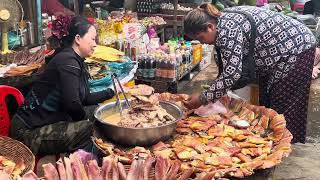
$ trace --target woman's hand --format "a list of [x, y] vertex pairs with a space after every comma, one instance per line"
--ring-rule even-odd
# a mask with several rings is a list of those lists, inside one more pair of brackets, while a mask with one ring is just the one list
[[318, 64], [317, 66], [315, 66], [313, 67], [312, 78], [314, 79], [318, 78], [320, 72], [320, 68]]
[[202, 102], [200, 100], [200, 95], [198, 94], [195, 94], [191, 95], [189, 99], [185, 102], [184, 103], [187, 109], [188, 108], [190, 110], [199, 108], [202, 104]]

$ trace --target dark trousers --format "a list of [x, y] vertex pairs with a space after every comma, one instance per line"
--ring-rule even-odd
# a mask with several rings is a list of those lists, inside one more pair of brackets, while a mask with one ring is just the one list
[[[284, 78], [278, 79], [275, 83], [269, 84], [270, 80], [269, 77], [264, 77], [259, 79], [260, 95], [259, 100], [261, 105], [271, 108], [275, 110], [280, 114], [284, 114], [286, 121], [286, 126], [293, 136], [293, 143], [299, 142], [304, 144], [306, 140], [306, 131], [307, 119], [308, 107], [309, 93], [310, 89], [313, 66], [314, 60], [315, 50], [314, 48], [297, 55], [296, 59], [297, 59], [294, 65], [294, 69], [291, 69], [287, 76]], [[269, 86], [269, 90], [267, 87]]]
[[44, 126], [32, 129], [27, 128], [22, 122], [18, 116], [14, 116], [12, 120], [11, 119], [10, 137], [20, 141], [30, 148], [34, 154], [56, 154], [68, 152], [72, 152], [78, 149], [84, 149], [89, 151], [92, 146], [91, 138], [93, 131], [93, 121], [92, 123], [93, 116], [92, 116], [95, 106], [90, 106], [85, 108], [86, 112], [88, 113], [90, 118], [88, 120], [76, 121], [72, 122], [68, 121], [62, 121]]

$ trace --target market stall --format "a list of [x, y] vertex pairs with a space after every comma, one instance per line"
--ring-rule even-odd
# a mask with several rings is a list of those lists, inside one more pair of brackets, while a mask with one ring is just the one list
[[[91, 77], [89, 84], [91, 93], [114, 87], [114, 77], [118, 77], [122, 84], [127, 84], [124, 88], [128, 102], [124, 100], [124, 95], [118, 96], [101, 104], [94, 112], [95, 124], [92, 142], [94, 146], [91, 153], [80, 150], [59, 159], [56, 163], [43, 164], [44, 179], [86, 179], [91, 180], [103, 178], [124, 179], [132, 180], [139, 179], [206, 179], [243, 178], [254, 179], [258, 177], [268, 178], [272, 176], [273, 169], [283, 161], [292, 151], [291, 145], [292, 135], [286, 127], [287, 123], [283, 115], [278, 113], [274, 110], [261, 106], [250, 104], [242, 100], [224, 96], [216, 102], [192, 111], [188, 110], [183, 104], [190, 98], [185, 94], [176, 94], [179, 82], [183, 79], [188, 79], [192, 71], [200, 71], [208, 65], [212, 59], [212, 46], [175, 37], [169, 40], [164, 40], [164, 27], [168, 25], [174, 25], [176, 30], [179, 22], [192, 6], [178, 5], [177, 0], [173, 3], [156, 1], [137, 1], [138, 13], [122, 11], [113, 12], [106, 18], [100, 18], [100, 10], [96, 11], [98, 18], [94, 19], [98, 34], [98, 45], [94, 54], [85, 61]], [[27, 85], [17, 85], [16, 81], [27, 83], [35, 80], [44, 62], [45, 52], [43, 46], [35, 50], [27, 50], [0, 56], [0, 83], [18, 87]], [[15, 159], [6, 151], [0, 154], [0, 176], [9, 179], [38, 179], [37, 175], [32, 171], [34, 164], [34, 156], [27, 147], [23, 146], [23, 151], [30, 159], [23, 157]], [[262, 8], [270, 8], [296, 18], [303, 18], [280, 4], [270, 4], [264, 4]], [[52, 25], [59, 23], [64, 23], [63, 17], [50, 17], [44, 16], [46, 29], [53, 32], [58, 29], [52, 29]], [[0, 138], [8, 143], [11, 139]], [[258, 96], [255, 87], [254, 98]]]
[[[117, 177], [121, 179], [136, 179], [140, 177], [144, 179], [183, 179], [194, 178], [198, 179], [227, 178], [236, 177], [241, 178], [253, 175], [258, 169], [269, 169], [277, 165], [290, 154], [292, 134], [286, 129], [286, 122], [283, 116], [273, 110], [260, 106], [251, 105], [244, 101], [226, 96], [220, 99], [217, 103], [202, 107], [192, 112], [188, 112], [183, 106], [183, 101], [189, 97], [180, 93], [175, 95], [170, 93], [154, 94], [154, 88], [144, 85], [140, 85], [126, 90], [131, 96], [129, 109], [123, 111], [121, 118], [118, 111], [114, 111], [115, 103], [110, 103], [102, 106], [96, 110], [95, 115], [97, 123], [96, 132], [92, 138], [95, 147], [98, 151], [97, 157], [90, 153], [81, 150], [60, 159], [57, 163], [57, 168], [51, 163], [43, 165], [45, 178], [63, 179], [70, 177], [81, 179], [96, 179], [100, 177]], [[29, 170], [22, 178], [37, 176]], [[6, 170], [0, 172], [6, 175]]]

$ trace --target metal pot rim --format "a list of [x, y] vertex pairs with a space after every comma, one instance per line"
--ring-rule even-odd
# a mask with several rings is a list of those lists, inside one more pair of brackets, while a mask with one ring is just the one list
[[[183, 113], [180, 107], [177, 105], [168, 101], [159, 101], [160, 103], [164, 103], [169, 104], [173, 106], [179, 110], [180, 117], [168, 124], [166, 124], [159, 126], [152, 127], [140, 128], [135, 128], [127, 127], [117, 126], [117, 125], [106, 122], [101, 119], [97, 117], [97, 112], [101, 109], [102, 109], [106, 106], [113, 104], [115, 104], [115, 102], [111, 102], [106, 104], [102, 106], [97, 107], [94, 111], [94, 118], [99, 121], [99, 122], [104, 124], [107, 125], [119, 128], [127, 129], [140, 130], [155, 129], [163, 127], [169, 126], [176, 123], [182, 119], [183, 115]], [[121, 102], [124, 102], [124, 100], [121, 100]]]

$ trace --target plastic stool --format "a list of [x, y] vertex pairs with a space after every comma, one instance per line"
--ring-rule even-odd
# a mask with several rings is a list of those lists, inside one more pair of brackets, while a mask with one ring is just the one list
[[21, 92], [17, 89], [13, 87], [5, 85], [0, 85], [0, 135], [7, 136], [9, 135], [10, 122], [10, 118], [7, 106], [5, 101], [7, 96], [10, 95], [12, 95], [16, 100], [19, 106], [23, 103], [24, 99], [24, 97]]

